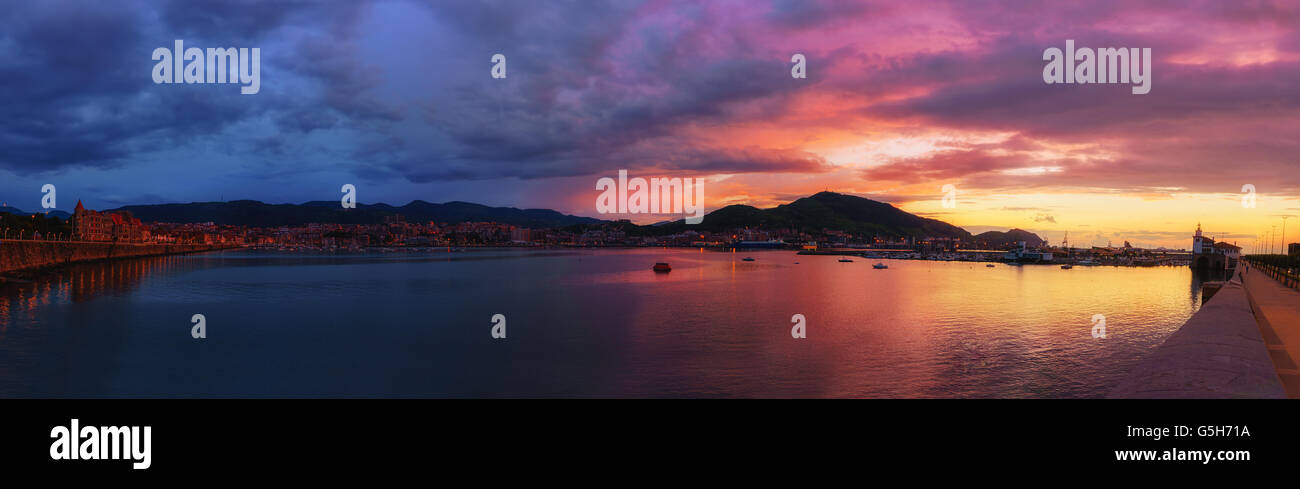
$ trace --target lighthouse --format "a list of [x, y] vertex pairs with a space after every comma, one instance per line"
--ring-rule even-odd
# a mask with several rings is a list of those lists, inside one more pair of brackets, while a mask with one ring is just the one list
[[1213, 245], [1213, 240], [1205, 238], [1203, 235], [1200, 223], [1198, 223], [1193, 239], [1192, 251], [1194, 255], [1197, 254], [1207, 253]]

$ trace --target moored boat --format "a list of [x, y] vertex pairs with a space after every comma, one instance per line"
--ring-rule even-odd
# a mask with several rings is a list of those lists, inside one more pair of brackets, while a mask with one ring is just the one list
[[664, 262], [657, 262], [653, 267], [653, 271], [658, 272], [670, 272], [671, 268], [669, 264]]

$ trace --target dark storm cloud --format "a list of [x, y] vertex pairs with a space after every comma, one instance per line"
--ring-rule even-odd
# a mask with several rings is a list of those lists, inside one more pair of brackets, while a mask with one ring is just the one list
[[[636, 2], [558, 3], [492, 2], [485, 4], [433, 2], [428, 5], [436, 18], [444, 20], [465, 47], [464, 60], [444, 60], [450, 74], [438, 92], [447, 94], [423, 117], [437, 132], [428, 139], [438, 144], [415, 144], [407, 153], [377, 163], [416, 182], [453, 178], [541, 178], [594, 174], [621, 168], [645, 168], [692, 172], [767, 172], [826, 171], [825, 163], [809, 154], [791, 155], [712, 146], [692, 134], [691, 127], [728, 124], [739, 118], [781, 113], [794, 91], [784, 59], [739, 51], [736, 56], [721, 58], [699, 49], [702, 43], [731, 43], [736, 39], [716, 39], [710, 29], [720, 14], [688, 3], [673, 4], [673, 21], [638, 24], [644, 16], [653, 17], [659, 4]], [[489, 80], [487, 60], [498, 51], [508, 55], [508, 79]]]
[[330, 18], [327, 14], [335, 12], [342, 6], [359, 5], [359, 2], [324, 2], [305, 0], [281, 0], [271, 1], [249, 0], [171, 0], [162, 2], [158, 10], [162, 23], [172, 35], [196, 39], [226, 40], [242, 44], [258, 40], [299, 16], [305, 21], [319, 22]]
[[878, 5], [873, 5], [866, 2], [854, 0], [774, 0], [764, 19], [775, 25], [799, 28], [811, 28], [846, 21], [850, 21], [869, 10], [882, 8]]
[[[573, 103], [557, 103], [559, 86], [543, 80], [534, 85], [527, 73], [512, 72], [521, 79], [512, 91], [496, 92], [489, 83], [463, 88], [462, 102], [448, 111], [445, 119], [435, 117], [433, 123], [454, 143], [458, 159], [478, 168], [484, 176], [563, 176], [588, 173], [620, 165], [655, 166], [680, 170], [711, 171], [807, 171], [820, 169], [806, 159], [754, 153], [737, 158], [734, 152], [697, 147], [689, 136], [676, 133], [679, 128], [693, 124], [726, 124], [735, 109], [734, 105], [760, 99], [779, 105], [779, 97], [789, 89], [788, 78], [782, 80], [783, 65], [771, 61], [737, 60], [677, 71], [673, 76], [620, 86], [608, 85], [595, 88]], [[665, 93], [642, 93], [646, 85], [671, 83], [673, 88]], [[539, 165], [547, 165], [548, 173], [532, 171]], [[694, 151], [683, 151], [681, 146], [689, 146]]]
[[[549, 178], [609, 174], [620, 169], [688, 174], [825, 173], [831, 166], [821, 157], [856, 141], [814, 141], [834, 131], [904, 136], [924, 128], [978, 141], [994, 132], [1009, 136], [999, 142], [941, 145], [914, 158], [889, 158], [857, 173], [870, 181], [960, 181], [962, 188], [1084, 187], [1110, 190], [1154, 188], [1218, 189], [1224, 164], [1242, 179], [1300, 190], [1300, 174], [1285, 171], [1300, 147], [1294, 136], [1294, 115], [1300, 107], [1300, 37], [1293, 5], [1270, 2], [1208, 2], [1185, 7], [1165, 2], [870, 3], [850, 1], [699, 2], [691, 1], [203, 1], [35, 2], [6, 4], [0, 20], [0, 169], [23, 175], [87, 168], [129, 169], [157, 153], [172, 151], [193, 167], [219, 167], [234, 159], [247, 174], [282, 175], [319, 171], [405, 186], [443, 181]], [[152, 84], [150, 52], [176, 38], [198, 47], [262, 47], [263, 88], [257, 96], [241, 96], [235, 87]], [[1155, 54], [1153, 92], [1135, 97], [1123, 85], [1053, 86], [1041, 82], [1043, 48], [1062, 47], [1066, 38], [1088, 47], [1151, 47]], [[789, 78], [790, 52], [806, 52], [812, 67], [807, 81]], [[495, 52], [508, 55], [508, 78], [492, 80], [489, 60]], [[1225, 50], [1218, 44], [1259, 32], [1278, 32]], [[1232, 56], [1256, 45], [1268, 47], [1244, 62]]]
[[[339, 117], [393, 119], [393, 114], [359, 94], [365, 89], [364, 75], [348, 52], [323, 58], [330, 62], [283, 68], [299, 76], [303, 89], [264, 86], [263, 94], [242, 97], [234, 86], [152, 84], [150, 55], [155, 47], [171, 47], [173, 39], [185, 39], [190, 47], [263, 47], [276, 42], [275, 33], [286, 22], [302, 19], [318, 21], [328, 29], [317, 38], [334, 42], [358, 7], [347, 1], [336, 6], [310, 2], [238, 2], [178, 1], [155, 4], [140, 2], [38, 2], [13, 4], [0, 13], [0, 149], [0, 168], [20, 174], [55, 172], [70, 168], [110, 168], [128, 166], [143, 153], [179, 148], [219, 136], [218, 144], [225, 152], [237, 147], [278, 148], [262, 134], [223, 134], [229, 127], [267, 115], [283, 131], [307, 132], [333, 126]], [[263, 77], [276, 72], [276, 50], [270, 50], [262, 60]], [[280, 57], [293, 60], [313, 54], [308, 47], [295, 56]]]
[[[781, 113], [792, 90], [783, 61], [755, 54], [724, 58], [696, 50], [703, 42], [741, 42], [711, 39], [718, 12], [685, 4], [674, 5], [672, 22], [635, 25], [655, 5], [642, 2], [431, 2], [409, 13], [428, 17], [411, 21], [431, 23], [459, 55], [438, 61], [446, 68], [429, 86], [431, 110], [408, 121], [413, 106], [391, 102], [421, 94], [388, 92], [384, 83], [402, 75], [403, 66], [377, 65], [356, 37], [359, 25], [377, 4], [358, 2], [202, 1], [27, 4], [0, 14], [6, 32], [0, 53], [3, 96], [0, 167], [20, 174], [127, 165], [151, 151], [186, 148], [210, 140], [226, 151], [247, 151], [243, 159], [289, 166], [312, 155], [289, 152], [311, 147], [303, 141], [317, 133], [330, 130], [329, 144], [348, 146], [361, 176], [404, 179], [414, 182], [505, 177], [538, 178], [587, 174], [625, 167], [653, 167], [689, 172], [824, 171], [824, 162], [808, 154], [769, 154], [704, 143], [682, 127], [726, 124], [738, 117]], [[149, 77], [153, 47], [170, 47], [172, 39], [185, 39], [189, 47], [262, 47], [263, 93], [243, 98], [232, 89], [202, 85], [154, 85]], [[509, 80], [489, 80], [487, 59], [496, 52], [509, 52]], [[800, 12], [796, 17], [807, 23], [849, 7], [831, 5]], [[423, 58], [412, 56], [406, 67]]]
[[129, 148], [121, 143], [121, 137], [130, 132], [119, 127], [115, 101], [133, 93], [133, 84], [110, 53], [127, 50], [138, 44], [141, 19], [131, 13], [93, 6], [68, 12], [55, 9], [51, 4], [17, 3], [6, 6], [0, 17], [0, 149], [0, 167], [26, 171], [48, 170], [72, 163], [110, 164], [129, 153]]

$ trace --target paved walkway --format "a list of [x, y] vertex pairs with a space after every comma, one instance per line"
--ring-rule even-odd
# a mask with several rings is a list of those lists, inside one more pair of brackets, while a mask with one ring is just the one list
[[1300, 398], [1300, 369], [1295, 361], [1300, 360], [1300, 292], [1282, 285], [1262, 272], [1247, 266], [1243, 275], [1243, 280], [1263, 338], [1278, 375], [1289, 398]]
[[1144, 357], [1109, 395], [1115, 398], [1285, 398], [1287, 393], [1280, 382], [1242, 282], [1234, 280], [1228, 282], [1185, 323], [1158, 347]]

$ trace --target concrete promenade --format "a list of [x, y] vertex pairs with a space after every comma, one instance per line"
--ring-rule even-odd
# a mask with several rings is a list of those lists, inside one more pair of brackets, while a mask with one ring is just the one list
[[1266, 344], [1239, 273], [1198, 310], [1183, 326], [1143, 359], [1111, 393], [1111, 398], [1284, 398], [1286, 393], [1275, 369], [1271, 351]]
[[1243, 276], [1247, 292], [1269, 354], [1279, 378], [1289, 398], [1300, 398], [1300, 370], [1296, 363], [1300, 358], [1300, 292], [1284, 286], [1274, 279], [1257, 270], [1247, 268]]
[[0, 244], [0, 273], [4, 273], [81, 262], [121, 258], [168, 255], [190, 253], [229, 248], [229, 246], [189, 244], [122, 243], [100, 242], [79, 242], [16, 240], [2, 240]]

